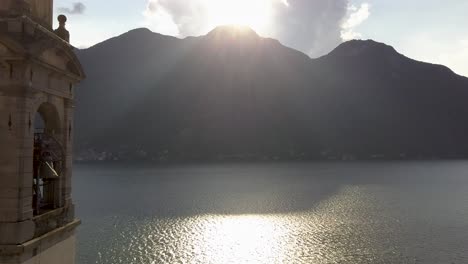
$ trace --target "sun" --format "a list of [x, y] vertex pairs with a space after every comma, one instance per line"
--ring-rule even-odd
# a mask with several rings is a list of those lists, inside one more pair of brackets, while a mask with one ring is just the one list
[[281, 15], [283, 11], [290, 7], [288, 0], [176, 0], [148, 0], [149, 3], [144, 13], [147, 26], [153, 30], [162, 34], [184, 37], [205, 34], [217, 27], [226, 25], [233, 26], [238, 25], [244, 27], [248, 27], [252, 29], [262, 36], [270, 36], [275, 35], [277, 28], [274, 26], [276, 17]]
[[208, 24], [212, 27], [223, 25], [237, 25], [249, 27], [258, 32], [263, 32], [267, 31], [273, 17], [273, 0], [206, 0], [207, 14]]

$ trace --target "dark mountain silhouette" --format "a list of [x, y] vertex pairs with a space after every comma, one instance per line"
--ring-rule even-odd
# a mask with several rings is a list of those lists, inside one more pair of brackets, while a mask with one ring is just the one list
[[401, 55], [391, 47], [377, 42], [356, 40], [344, 43], [323, 58], [311, 59], [304, 54], [281, 45], [278, 41], [261, 37], [248, 28], [218, 27], [205, 36], [179, 39], [154, 33], [146, 29], [137, 29], [77, 53], [89, 77], [77, 88], [76, 137], [76, 150], [85, 158], [95, 152], [107, 152], [108, 157], [150, 157], [179, 160], [231, 158], [253, 158], [308, 159], [323, 157], [350, 157], [363, 158], [384, 156], [388, 158], [405, 157], [435, 157], [448, 158], [468, 156], [468, 79], [455, 74], [447, 67], [419, 62]]

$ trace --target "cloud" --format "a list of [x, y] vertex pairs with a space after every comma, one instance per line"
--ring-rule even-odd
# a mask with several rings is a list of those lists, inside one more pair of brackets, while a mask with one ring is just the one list
[[166, 9], [159, 5], [159, 3], [155, 1], [149, 1], [146, 9], [143, 13], [145, 20], [144, 25], [154, 31], [162, 34], [176, 36], [181, 36], [180, 31], [178, 27], [173, 20], [172, 14], [167, 11]]
[[[167, 33], [168, 31], [172, 33], [171, 35], [176, 35], [180, 37], [192, 36], [196, 36], [204, 34], [211, 30], [210, 26], [209, 15], [208, 17], [210, 1], [208, 0], [149, 0], [147, 7], [144, 13], [146, 18], [147, 24], [150, 24], [150, 28], [159, 32], [160, 33]], [[153, 23], [155, 22], [159, 22], [159, 24]]]
[[362, 37], [362, 35], [354, 30], [370, 17], [370, 5], [367, 3], [362, 3], [358, 9], [355, 5], [349, 5], [347, 18], [346, 18], [341, 26], [341, 38], [345, 41]]
[[205, 34], [215, 26], [210, 19], [210, 6], [216, 4], [231, 4], [235, 1], [245, 3], [242, 8], [247, 12], [256, 3], [268, 4], [271, 8], [271, 21], [265, 30], [255, 29], [263, 36], [276, 38], [286, 45], [304, 52], [313, 57], [317, 57], [326, 54], [342, 42], [344, 37], [355, 36], [359, 35], [353, 30], [369, 17], [369, 4], [362, 4], [359, 9], [349, 4], [349, 0], [251, 0], [247, 1], [233, 0], [214, 1], [210, 0], [148, 0], [146, 9], [144, 13], [146, 26], [157, 32], [181, 37], [201, 35]]
[[59, 12], [72, 15], [80, 15], [85, 13], [86, 7], [82, 2], [74, 2], [72, 8], [66, 7], [59, 7], [58, 10]]
[[313, 57], [317, 57], [327, 53], [341, 42], [340, 31], [341, 22], [347, 13], [348, 0], [330, 0], [326, 1], [320, 0], [288, 0], [286, 5], [277, 5], [273, 28], [272, 37], [277, 38], [286, 45], [302, 51]]

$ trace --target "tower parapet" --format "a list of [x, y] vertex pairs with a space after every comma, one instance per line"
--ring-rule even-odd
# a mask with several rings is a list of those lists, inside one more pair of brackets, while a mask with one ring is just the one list
[[52, 27], [53, 17], [53, 0], [0, 0], [0, 15], [3, 17], [7, 16], [12, 17], [25, 15], [33, 19], [38, 23], [49, 29], [53, 28]]

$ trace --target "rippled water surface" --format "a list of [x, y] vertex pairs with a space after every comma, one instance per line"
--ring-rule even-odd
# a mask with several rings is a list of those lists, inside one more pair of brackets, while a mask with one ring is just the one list
[[101, 264], [206, 263], [220, 264], [227, 263], [427, 263], [468, 263], [468, 162], [387, 162], [383, 163], [327, 163], [235, 164], [159, 167], [146, 164], [77, 164], [74, 173], [74, 195], [78, 216], [84, 221], [78, 232], [78, 264], [97, 263]]

